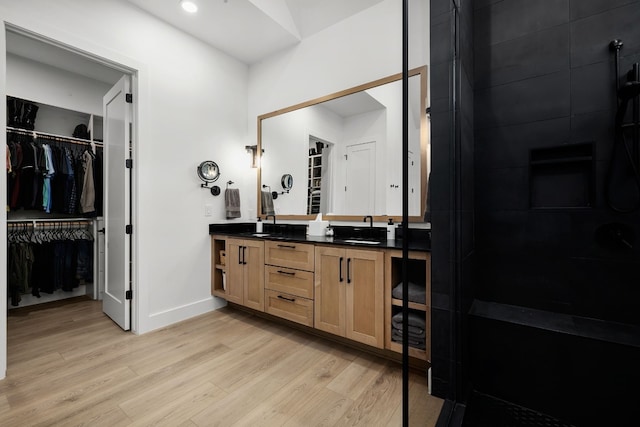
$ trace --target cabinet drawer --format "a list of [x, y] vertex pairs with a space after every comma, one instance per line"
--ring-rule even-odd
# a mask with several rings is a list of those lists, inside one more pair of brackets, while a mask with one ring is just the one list
[[270, 290], [265, 290], [266, 303], [265, 306], [265, 311], [270, 314], [298, 323], [313, 327], [313, 301], [308, 299], [299, 297], [281, 292]]
[[313, 272], [297, 270], [281, 267], [267, 265], [265, 268], [265, 288], [272, 290], [289, 294], [309, 299], [313, 299], [314, 285], [314, 276]]
[[309, 244], [301, 244], [293, 242], [275, 241], [265, 241], [265, 264], [274, 265], [309, 271], [314, 271], [314, 246]]

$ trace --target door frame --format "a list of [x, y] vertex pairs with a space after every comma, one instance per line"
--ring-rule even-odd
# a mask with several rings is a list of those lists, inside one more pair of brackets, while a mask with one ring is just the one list
[[[70, 33], [68, 29], [57, 28], [48, 23], [16, 13], [0, 5], [0, 70], [6, 77], [6, 31], [10, 30], [65, 49], [127, 74], [131, 76], [131, 91], [133, 95], [131, 140], [134, 165], [140, 161], [141, 119], [140, 106], [148, 101], [147, 76], [147, 69], [146, 65], [106, 47], [95, 44], [76, 34]], [[131, 238], [131, 250], [132, 270], [131, 275], [133, 298], [131, 305], [131, 331], [135, 334], [139, 334], [140, 312], [146, 310], [146, 292], [139, 287], [138, 248], [138, 233], [134, 232]], [[0, 298], [0, 380], [6, 377], [7, 365], [7, 298]], [[137, 230], [139, 206], [138, 188], [139, 182], [137, 167], [131, 170], [131, 220], [134, 231]], [[6, 249], [7, 239], [7, 218], [5, 212], [0, 218], [0, 242]], [[0, 198], [6, 201], [6, 174], [0, 174]], [[0, 277], [7, 277], [6, 256], [0, 256]], [[6, 122], [0, 119], [0, 143], [6, 143]], [[0, 94], [6, 97], [6, 80], [0, 77]], [[0, 294], [7, 295], [6, 280], [1, 280], [0, 285]], [[0, 117], [6, 117], [6, 102], [1, 102], [0, 107]], [[1, 155], [0, 166], [6, 169], [6, 159]]]

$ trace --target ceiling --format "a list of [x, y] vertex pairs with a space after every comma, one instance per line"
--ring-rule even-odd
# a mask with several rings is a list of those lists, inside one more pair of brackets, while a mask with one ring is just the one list
[[126, 0], [160, 19], [247, 64], [253, 64], [277, 52], [295, 45], [303, 39], [385, 0], [195, 0], [199, 7], [197, 14], [190, 14], [182, 10], [178, 0]]

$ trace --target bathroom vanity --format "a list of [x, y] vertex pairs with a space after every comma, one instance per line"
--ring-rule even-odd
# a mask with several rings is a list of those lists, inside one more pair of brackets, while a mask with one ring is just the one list
[[[358, 236], [353, 238], [313, 236], [305, 235], [305, 226], [285, 225], [270, 230], [265, 223], [265, 232], [255, 233], [255, 224], [210, 224], [211, 246], [211, 294], [231, 302], [270, 316], [292, 322], [379, 349], [399, 353], [403, 352], [401, 343], [393, 340], [392, 319], [402, 309], [402, 300], [394, 297], [391, 290], [401, 282], [402, 240], [389, 241]], [[409, 356], [425, 361], [430, 361], [430, 256], [428, 240], [411, 244], [408, 265], [409, 282], [421, 287], [426, 301], [409, 303], [410, 312], [424, 320], [425, 349], [409, 347]]]

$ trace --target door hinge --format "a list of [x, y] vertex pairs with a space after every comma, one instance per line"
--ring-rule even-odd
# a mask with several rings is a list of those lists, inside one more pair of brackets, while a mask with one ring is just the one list
[[127, 290], [125, 295], [125, 299], [128, 300], [132, 300], [132, 290]]
[[125, 230], [126, 234], [132, 234], [132, 225], [126, 225]]
[[131, 93], [127, 93], [125, 96], [125, 99], [126, 103], [132, 103], [133, 101], [133, 97]]
[[132, 159], [126, 159], [125, 162], [125, 166], [127, 169], [131, 169], [133, 164], [132, 161]]

